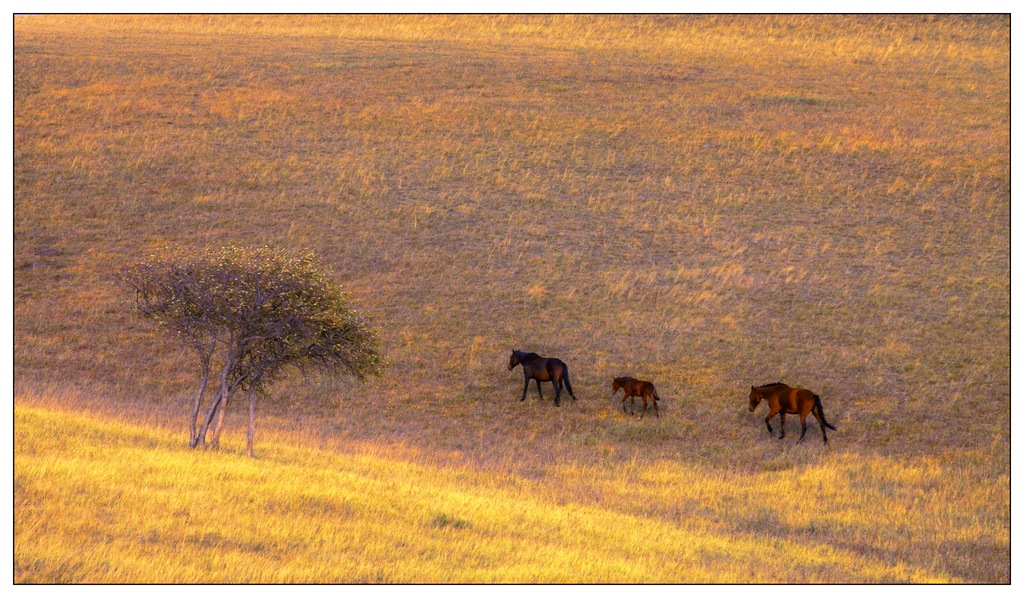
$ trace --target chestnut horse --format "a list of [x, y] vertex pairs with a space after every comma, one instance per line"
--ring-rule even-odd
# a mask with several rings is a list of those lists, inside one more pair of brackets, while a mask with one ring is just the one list
[[513, 350], [508, 367], [511, 372], [517, 365], [522, 365], [525, 378], [524, 388], [521, 401], [525, 400], [527, 390], [531, 379], [536, 380], [538, 393], [542, 400], [541, 382], [551, 381], [555, 389], [555, 407], [560, 406], [560, 395], [562, 383], [574, 401], [576, 400], [569, 379], [567, 364], [556, 358], [544, 358], [535, 353]]
[[770, 433], [774, 433], [769, 421], [775, 414], [780, 414], [780, 440], [785, 437], [784, 423], [786, 414], [799, 414], [802, 427], [799, 443], [803, 440], [807, 429], [806, 419], [808, 414], [813, 414], [818, 421], [823, 435], [823, 442], [827, 443], [826, 427], [835, 431], [837, 429], [826, 421], [820, 397], [809, 390], [793, 388], [780, 382], [751, 387], [749, 408], [752, 413], [762, 400], [767, 400], [770, 409], [764, 420]]
[[634, 401], [636, 397], [640, 397], [643, 403], [644, 408], [640, 418], [642, 419], [646, 413], [648, 406], [647, 398], [651, 396], [651, 403], [655, 410], [657, 418], [661, 418], [657, 403], [660, 399], [652, 382], [640, 380], [630, 377], [619, 377], [612, 380], [612, 389], [614, 396], [620, 388], [624, 393], [622, 400], [622, 411], [626, 413], [625, 403], [627, 398], [630, 399], [630, 414], [634, 414]]

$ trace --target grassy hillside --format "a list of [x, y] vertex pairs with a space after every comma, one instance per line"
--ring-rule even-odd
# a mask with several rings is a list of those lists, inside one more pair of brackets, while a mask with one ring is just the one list
[[[913, 465], [885, 459], [859, 460], [836, 454], [786, 472], [711, 476], [678, 462], [637, 463], [627, 470], [565, 469], [555, 485], [500, 473], [420, 464], [371, 450], [329, 451], [305, 448], [277, 439], [265, 443], [262, 459], [185, 449], [174, 434], [55, 410], [17, 408], [15, 418], [19, 457], [16, 463], [16, 582], [121, 583], [257, 582], [261, 583], [358, 582], [429, 583], [563, 582], [952, 582], [965, 580], [915, 558], [916, 553], [947, 550], [968, 541], [983, 546], [1006, 538], [986, 538], [984, 520], [964, 521], [963, 512], [950, 513], [951, 499], [972, 510], [993, 499], [986, 490], [965, 491], [950, 480], [958, 469], [931, 462]], [[877, 528], [879, 502], [907, 510], [899, 526]], [[766, 504], [757, 512], [736, 512], [730, 494]], [[619, 495], [628, 494], [651, 506], [636, 510]], [[814, 500], [780, 498], [810, 492], [822, 497]], [[963, 568], [971, 555], [958, 554]]]
[[[587, 504], [591, 538], [613, 533], [606, 512], [625, 513], [670, 535], [698, 529], [734, 546], [706, 578], [678, 552], [679, 568], [601, 569], [585, 579], [752, 580], [771, 570], [787, 580], [1009, 580], [1009, 22], [1007, 18], [857, 17], [88, 17], [66, 16], [15, 19], [15, 392], [18, 405], [58, 405], [146, 424], [170, 467], [263, 469], [283, 451], [320, 450], [315, 459], [345, 462], [353, 445], [419, 468], [439, 492], [461, 493], [448, 471], [528, 486], [521, 494], [542, 504]], [[231, 243], [314, 251], [378, 326], [391, 367], [379, 381], [292, 380], [274, 387], [273, 402], [261, 406], [257, 462], [180, 451], [197, 366], [157, 331], [134, 318], [109, 277], [116, 267], [164, 244], [218, 247]], [[746, 407], [749, 386], [779, 380], [816, 390], [836, 431], [823, 448], [815, 423], [800, 446], [794, 421], [780, 443]], [[522, 374], [505, 369], [512, 348], [558, 356], [568, 363], [579, 402], [519, 401]], [[661, 420], [626, 418], [610, 395], [610, 380], [623, 374], [654, 380], [664, 401]], [[775, 541], [834, 558], [834, 568], [787, 566], [749, 547]], [[29, 562], [74, 562], [34, 546], [20, 526], [16, 546], [19, 579], [30, 579]], [[33, 444], [43, 458], [57, 458], [18, 418], [15, 468], [26, 472]], [[80, 533], [49, 518], [51, 541], [83, 549], [115, 532]], [[820, 528], [786, 510], [809, 492], [830, 519]], [[385, 569], [386, 580], [438, 579], [405, 562]], [[33, 500], [19, 488], [17, 517], [34, 513]], [[133, 570], [111, 561], [112, 579], [135, 581]], [[168, 580], [195, 579], [193, 569], [168, 566]], [[377, 571], [346, 572], [336, 579], [376, 578]], [[51, 563], [34, 580], [61, 579]], [[227, 433], [241, 429], [243, 413], [232, 413]], [[310, 563], [291, 579], [318, 579]], [[560, 551], [563, 540], [530, 539]], [[899, 572], [877, 568], [879, 562], [903, 563]]]

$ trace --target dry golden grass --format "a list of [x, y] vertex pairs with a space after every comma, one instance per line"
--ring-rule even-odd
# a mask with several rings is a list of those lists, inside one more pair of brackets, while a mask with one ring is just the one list
[[[288, 17], [52, 17], [15, 20], [15, 391], [20, 406], [67, 402], [80, 409], [126, 417], [183, 437], [196, 366], [149, 326], [134, 319], [108, 277], [115, 267], [163, 243], [215, 247], [236, 243], [315, 251], [379, 327], [391, 368], [379, 382], [291, 381], [274, 388], [274, 403], [260, 407], [268, 434], [266, 463], [292, 443], [323, 451], [316, 459], [345, 459], [353, 444], [430, 469], [438, 492], [458, 492], [449, 468], [523, 487], [530, 500], [597, 509], [587, 533], [611, 535], [603, 508], [671, 532], [699, 529], [722, 539], [722, 575], [702, 578], [690, 568], [606, 571], [585, 580], [759, 580], [763, 568], [789, 580], [952, 580], [1001, 583], [1009, 580], [1009, 20], [1004, 17]], [[792, 418], [786, 441], [770, 440], [761, 418], [745, 409], [748, 386], [780, 379], [818, 391], [836, 431], [823, 448], [815, 423], [800, 446]], [[568, 363], [579, 402], [520, 401], [521, 376], [504, 368], [512, 347], [558, 356]], [[654, 381], [664, 401], [661, 420], [626, 418], [610, 395], [610, 378], [627, 374]], [[769, 541], [836, 559], [834, 569], [763, 564], [749, 549]], [[17, 563], [50, 562], [38, 575], [19, 564], [19, 580], [55, 581], [68, 555], [17, 536]], [[101, 539], [52, 523], [46, 542], [86, 549]], [[169, 436], [156, 449], [201, 469], [221, 467], [221, 456], [178, 452]], [[822, 503], [822, 528], [788, 513], [801, 492]], [[393, 563], [384, 580], [438, 579], [412, 562]], [[26, 433], [17, 424], [16, 469], [29, 475]], [[136, 581], [129, 566], [113, 562], [109, 580]], [[17, 492], [19, 518], [43, 507]], [[289, 580], [319, 580], [312, 565]], [[899, 564], [901, 573], [875, 568], [877, 562]]]
[[[260, 459], [185, 449], [173, 433], [55, 410], [20, 407], [14, 412], [19, 456], [16, 463], [15, 582], [82, 583], [240, 583], [380, 582], [407, 583], [779, 582], [964, 582], [918, 557], [927, 551], [965, 569], [977, 566], [975, 550], [1008, 541], [1007, 533], [990, 538], [990, 525], [1004, 523], [993, 509], [967, 517], [949, 508], [950, 500], [972, 504], [1006, 499], [982, 488], [963, 492], [953, 480], [959, 468], [930, 460], [912, 465], [891, 459], [831, 455], [812, 465], [780, 467], [770, 473], [713, 475], [679, 462], [634, 463], [628, 469], [561, 467], [549, 479], [533, 480], [465, 467], [425, 465], [383, 452], [350, 447], [345, 451], [297, 448], [293, 441], [271, 440]], [[908, 513], [898, 525], [877, 526], [896, 507]], [[762, 505], [752, 511], [746, 501]]]

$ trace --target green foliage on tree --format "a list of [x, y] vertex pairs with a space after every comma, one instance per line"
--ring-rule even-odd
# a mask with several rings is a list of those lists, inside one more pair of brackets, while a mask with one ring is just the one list
[[[256, 396], [267, 396], [268, 385], [294, 372], [327, 374], [346, 373], [360, 378], [381, 373], [382, 361], [378, 338], [366, 320], [354, 313], [339, 285], [328, 278], [311, 253], [295, 257], [270, 249], [230, 246], [219, 251], [201, 252], [175, 248], [122, 268], [117, 277], [122, 287], [134, 294], [134, 309], [144, 318], [153, 321], [172, 334], [186, 348], [197, 354], [201, 374], [190, 418], [190, 447], [207, 445], [207, 435], [212, 428], [211, 445], [218, 446], [226, 408], [238, 389], [246, 391], [249, 401], [248, 452], [252, 456]], [[214, 371], [218, 385], [203, 419], [198, 418]]]

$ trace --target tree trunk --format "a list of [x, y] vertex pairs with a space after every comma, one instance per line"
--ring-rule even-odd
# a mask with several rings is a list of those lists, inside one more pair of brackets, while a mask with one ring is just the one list
[[223, 382], [219, 387], [201, 427], [196, 436], [192, 444], [192, 448], [196, 448], [200, 445], [205, 445], [207, 432], [220, 405], [226, 389]]
[[217, 413], [215, 422], [214, 422], [211, 434], [210, 446], [213, 448], [219, 448], [219, 444], [220, 434], [223, 427], [224, 420], [226, 413], [226, 409], [230, 401], [231, 392], [229, 391], [225, 400], [222, 400], [222, 403]]
[[228, 375], [233, 365], [233, 360], [229, 359], [225, 364], [220, 377], [220, 383], [216, 394], [202, 426], [192, 443], [192, 448], [195, 448], [201, 444], [205, 445], [207, 432], [229, 388]]
[[255, 412], [255, 397], [256, 385], [254, 384], [250, 386], [248, 393], [249, 405], [249, 420], [247, 436], [247, 451], [250, 458], [254, 457], [253, 445], [254, 445]]
[[239, 383], [237, 382], [230, 387], [221, 403], [220, 409], [218, 411], [217, 418], [212, 431], [211, 446], [214, 448], [219, 448], [219, 443], [220, 435], [222, 430], [227, 407], [234, 393], [237, 389]]
[[191, 413], [190, 424], [190, 447], [195, 447], [197, 438], [197, 422], [198, 416], [201, 406], [201, 401], [208, 383], [210, 368], [209, 363], [203, 364], [202, 378], [196, 395]]

